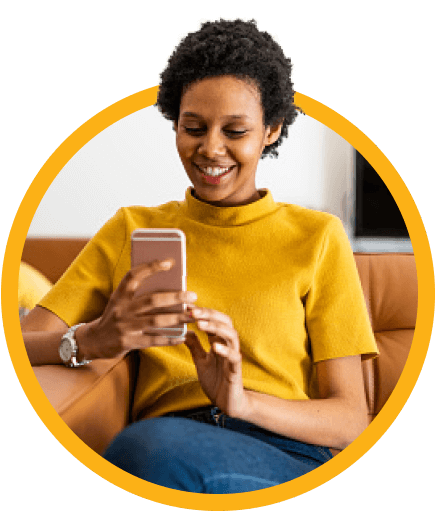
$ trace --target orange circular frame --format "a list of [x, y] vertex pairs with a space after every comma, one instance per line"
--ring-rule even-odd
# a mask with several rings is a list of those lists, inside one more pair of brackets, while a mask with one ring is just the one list
[[6, 247], [2, 277], [2, 304], [4, 328], [9, 350], [14, 367], [23, 389], [36, 412], [47, 427], [63, 446], [85, 465], [99, 475], [119, 487], [141, 497], [171, 506], [200, 510], [238, 510], [265, 506], [292, 498], [311, 490], [333, 478], [350, 466], [372, 447], [391, 425], [408, 399], [421, 371], [430, 341], [434, 310], [434, 273], [429, 243], [420, 214], [406, 186], [392, 165], [375, 144], [351, 123], [335, 112], [322, 104], [300, 93], [295, 94], [295, 103], [308, 115], [334, 131], [359, 151], [378, 172], [397, 202], [409, 231], [416, 262], [418, 279], [418, 309], [414, 339], [406, 364], [399, 380], [387, 403], [365, 431], [348, 447], [322, 466], [295, 480], [270, 488], [248, 493], [211, 496], [168, 489], [146, 482], [123, 471], [109, 463], [81, 441], [69, 428], [52, 407], [42, 390], [29, 363], [21, 334], [17, 304], [11, 297], [17, 297], [19, 265], [26, 236], [35, 211], [51, 183], [68, 161], [88, 142], [106, 128], [125, 117], [156, 102], [157, 86], [128, 97], [110, 106], [86, 122], [64, 141], [46, 162], [31, 184], [17, 212]]

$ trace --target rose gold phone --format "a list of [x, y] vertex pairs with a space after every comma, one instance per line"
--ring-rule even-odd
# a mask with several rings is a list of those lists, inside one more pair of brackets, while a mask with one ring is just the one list
[[[173, 259], [175, 263], [170, 270], [159, 272], [144, 280], [143, 284], [137, 290], [136, 294], [150, 293], [163, 291], [186, 291], [186, 239], [184, 233], [178, 229], [136, 229], [131, 236], [131, 268], [143, 263], [150, 263], [156, 260]], [[180, 337], [185, 335], [187, 330], [186, 323], [169, 327], [150, 327], [146, 329], [160, 335], [171, 337]], [[187, 309], [183, 303], [169, 308], [159, 308], [155, 311], [161, 310], [168, 313], [173, 312], [182, 313]]]

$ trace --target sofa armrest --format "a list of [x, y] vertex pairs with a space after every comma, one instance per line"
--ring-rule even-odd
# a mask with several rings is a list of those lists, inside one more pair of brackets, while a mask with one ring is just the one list
[[75, 434], [96, 452], [101, 454], [116, 434], [122, 430], [130, 421], [130, 413], [137, 368], [137, 355], [133, 352], [126, 357], [106, 360], [96, 360], [84, 367], [72, 369], [58, 365], [42, 366], [33, 368], [39, 384], [50, 402], [60, 416]]

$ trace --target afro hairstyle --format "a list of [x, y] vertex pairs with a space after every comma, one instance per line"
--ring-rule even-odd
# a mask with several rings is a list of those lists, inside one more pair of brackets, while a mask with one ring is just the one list
[[281, 122], [283, 123], [281, 133], [277, 141], [264, 149], [262, 159], [267, 155], [278, 157], [277, 148], [288, 134], [288, 128], [294, 121], [299, 109], [294, 103], [294, 92], [291, 80], [291, 62], [284, 54], [281, 48], [268, 33], [259, 31], [254, 20], [246, 21], [239, 20], [227, 21], [222, 19], [214, 22], [204, 22], [199, 30], [188, 34], [175, 49], [168, 62], [167, 66], [160, 76], [161, 80], [156, 105], [166, 119], [177, 122], [182, 94], [190, 85], [207, 77], [228, 75], [243, 79], [256, 84], [260, 93], [263, 110], [265, 126], [274, 126]]

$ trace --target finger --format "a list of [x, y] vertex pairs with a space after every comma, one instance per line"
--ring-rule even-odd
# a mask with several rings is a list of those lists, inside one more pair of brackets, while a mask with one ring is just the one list
[[142, 322], [143, 327], [149, 326], [153, 327], [160, 328], [170, 327], [192, 322], [192, 318], [188, 314], [184, 313], [164, 313], [146, 316], [142, 316], [136, 320], [136, 322]]
[[240, 353], [219, 342], [215, 342], [212, 346], [212, 350], [218, 355], [225, 359], [228, 364], [228, 368], [229, 372], [235, 374], [240, 372], [241, 363], [242, 361], [242, 357]]
[[173, 291], [169, 292], [156, 292], [148, 296], [149, 301], [149, 305], [153, 308], [159, 308], [172, 306], [184, 303], [192, 306], [197, 299], [197, 295], [193, 292], [189, 291]]
[[188, 304], [197, 299], [197, 296], [192, 292], [160, 292], [152, 295], [145, 295], [132, 298], [127, 306], [131, 316], [146, 320], [154, 315], [176, 314], [181, 315], [180, 320], [187, 323], [194, 321], [188, 310]]
[[143, 334], [143, 337], [147, 339], [148, 346], [151, 347], [167, 346], [180, 345], [185, 342], [185, 336], [177, 337], [170, 337], [158, 335], [148, 334]]
[[233, 349], [239, 351], [239, 339], [237, 334], [233, 327], [228, 326], [227, 324], [219, 323], [215, 321], [202, 320], [198, 320], [197, 325], [199, 329], [206, 332], [206, 333], [215, 335], [225, 340], [228, 345]]
[[145, 263], [137, 266], [129, 270], [121, 282], [117, 290], [118, 290], [120, 294], [126, 294], [132, 297], [139, 287], [143, 280], [157, 273], [171, 269], [174, 264], [174, 259], [166, 259], [164, 260], [156, 260], [150, 263]]
[[177, 326], [183, 326], [183, 324], [187, 324], [192, 322], [192, 319], [185, 313], [171, 313], [167, 314], [146, 315], [126, 317], [120, 320], [117, 325], [120, 332], [135, 333], [146, 332], [148, 328], [149, 330], [167, 328]]
[[151, 347], [169, 346], [173, 346], [182, 344], [186, 341], [184, 336], [178, 337], [170, 337], [164, 336], [157, 334], [148, 333], [144, 334], [141, 330], [135, 333], [131, 333], [127, 336], [125, 336], [124, 344], [126, 351], [147, 349]]
[[192, 357], [194, 361], [198, 360], [203, 359], [207, 356], [207, 353], [202, 346], [196, 334], [192, 331], [188, 331], [185, 338], [185, 344], [191, 352]]
[[227, 325], [233, 327], [232, 321], [230, 317], [221, 312], [211, 309], [194, 306], [190, 308], [190, 310], [194, 318], [194, 319], [198, 319], [210, 321], [214, 321], [222, 323]]

